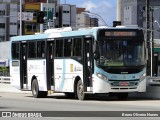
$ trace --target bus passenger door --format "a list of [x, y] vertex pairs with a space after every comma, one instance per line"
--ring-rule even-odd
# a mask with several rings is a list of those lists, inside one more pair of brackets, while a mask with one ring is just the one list
[[[84, 38], [84, 41], [83, 48], [84, 46], [83, 50], [84, 48], [83, 55], [83, 65], [84, 65], [83, 69], [83, 73], [84, 87], [84, 92], [91, 91], [92, 91], [91, 89], [92, 85], [92, 81], [93, 67], [94, 67], [93, 64], [93, 56], [92, 52], [93, 54], [92, 50], [93, 52], [92, 48], [93, 38], [90, 36], [88, 36]], [[88, 89], [87, 91], [87, 87], [91, 88], [90, 89], [90, 90]]]
[[159, 67], [158, 62], [158, 53], [154, 53], [153, 58], [153, 64], [154, 62], [152, 72], [153, 72], [153, 76], [158, 76], [159, 75], [158, 72], [158, 65]]
[[28, 88], [27, 73], [27, 43], [25, 42], [23, 43], [21, 43], [20, 52], [20, 88], [23, 89], [27, 89]]
[[50, 87], [53, 86], [54, 86], [54, 41], [50, 41], [52, 42], [48, 42], [47, 45], [47, 63], [46, 61], [47, 65], [47, 89], [49, 90], [53, 90], [55, 89]]

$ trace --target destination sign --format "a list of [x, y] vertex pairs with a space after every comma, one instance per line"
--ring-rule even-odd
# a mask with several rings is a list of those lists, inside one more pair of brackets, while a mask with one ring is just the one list
[[134, 31], [106, 31], [105, 34], [105, 36], [123, 36], [121, 37], [128, 36], [136, 36], [136, 32]]

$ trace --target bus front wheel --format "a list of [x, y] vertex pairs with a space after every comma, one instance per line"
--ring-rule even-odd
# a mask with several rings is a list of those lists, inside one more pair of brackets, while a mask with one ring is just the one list
[[77, 84], [77, 96], [79, 100], [85, 100], [87, 98], [87, 94], [84, 93], [84, 91], [83, 84], [81, 80], [79, 80]]
[[39, 91], [39, 88], [38, 83], [36, 79], [35, 78], [32, 82], [32, 94], [34, 98], [36, 98], [47, 97], [48, 93], [47, 91]]

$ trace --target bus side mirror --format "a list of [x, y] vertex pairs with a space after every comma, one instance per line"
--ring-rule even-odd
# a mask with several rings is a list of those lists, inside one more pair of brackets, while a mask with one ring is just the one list
[[98, 52], [95, 52], [94, 55], [94, 59], [96, 60], [100, 58], [100, 56]]
[[94, 42], [93, 47], [94, 59], [97, 60], [100, 56], [98, 49], [99, 50], [97, 43], [98, 42]]
[[96, 60], [98, 60], [100, 56], [98, 44], [98, 42], [96, 42], [93, 44], [93, 48], [94, 58]]

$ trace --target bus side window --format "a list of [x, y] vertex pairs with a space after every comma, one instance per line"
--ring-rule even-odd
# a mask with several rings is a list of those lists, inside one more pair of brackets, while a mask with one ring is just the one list
[[29, 44], [28, 49], [29, 53], [28, 51], [28, 58], [36, 58], [36, 42], [30, 42], [27, 44]]
[[71, 51], [72, 43], [72, 39], [65, 39], [64, 42], [64, 57], [70, 57], [71, 55]]
[[45, 41], [38, 41], [37, 44], [37, 58], [44, 58], [45, 56]]
[[61, 38], [60, 40], [56, 40], [56, 57], [63, 57], [63, 40]]
[[74, 38], [74, 42], [72, 43], [74, 43], [73, 48], [73, 56], [81, 56], [82, 46], [82, 42], [81, 38]]
[[12, 43], [12, 58], [15, 59], [19, 59], [20, 45], [19, 43]]

